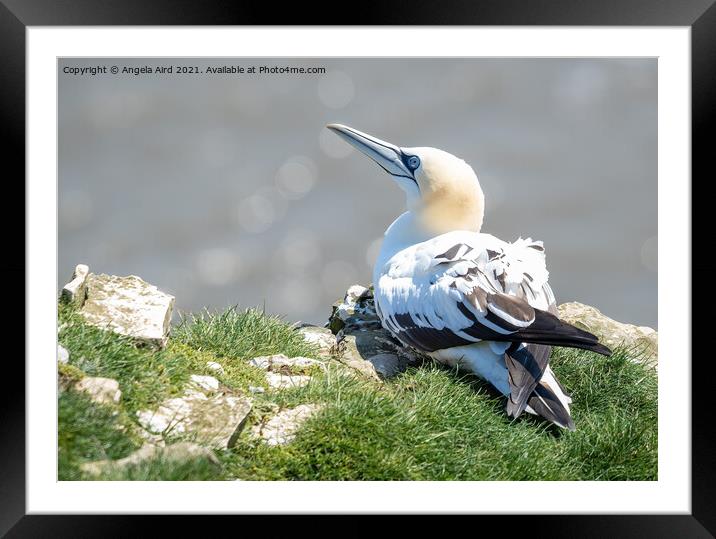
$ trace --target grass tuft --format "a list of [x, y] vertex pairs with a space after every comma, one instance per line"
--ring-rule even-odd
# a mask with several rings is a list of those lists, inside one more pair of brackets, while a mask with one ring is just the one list
[[173, 333], [173, 338], [199, 351], [212, 351], [219, 359], [226, 356], [241, 360], [247, 360], [255, 357], [283, 353], [290, 357], [303, 356], [313, 356], [319, 351], [279, 317], [268, 315], [257, 309], [249, 309], [242, 311], [232, 308], [222, 313], [214, 313], [206, 311], [200, 315], [184, 317]]

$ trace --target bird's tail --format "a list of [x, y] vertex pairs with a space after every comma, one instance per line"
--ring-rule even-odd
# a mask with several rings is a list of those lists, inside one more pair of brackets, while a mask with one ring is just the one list
[[506, 351], [504, 358], [508, 373], [508, 380], [510, 388], [506, 406], [506, 411], [509, 417], [517, 418], [525, 411], [542, 417], [561, 427], [574, 431], [574, 424], [570, 415], [569, 404], [573, 401], [558, 381], [548, 364], [551, 348], [546, 344], [513, 344]]
[[565, 393], [550, 368], [548, 368], [534, 390], [525, 409], [527, 412], [538, 415], [563, 428], [574, 431], [575, 427], [570, 412], [569, 404], [572, 402], [570, 397]]

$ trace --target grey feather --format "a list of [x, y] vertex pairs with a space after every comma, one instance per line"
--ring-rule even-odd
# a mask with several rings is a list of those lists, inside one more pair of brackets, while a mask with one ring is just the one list
[[545, 345], [529, 344], [522, 346], [514, 344], [507, 351], [504, 358], [508, 371], [508, 379], [511, 392], [508, 398], [506, 409], [508, 416], [518, 418], [526, 408], [528, 399], [532, 396], [534, 390], [541, 379], [547, 367], [552, 347]]

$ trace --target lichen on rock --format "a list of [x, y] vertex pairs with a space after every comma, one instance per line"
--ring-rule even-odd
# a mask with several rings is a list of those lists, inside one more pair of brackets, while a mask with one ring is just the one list
[[[182, 396], [164, 400], [156, 410], [143, 410], [137, 412], [138, 422], [150, 433], [175, 436], [179, 435], [191, 438], [194, 442], [220, 449], [230, 448], [234, 446], [244, 426], [251, 409], [251, 399], [211, 390], [212, 384], [193, 382]], [[212, 377], [198, 377], [194, 378], [210, 378]]]
[[302, 404], [294, 408], [283, 410], [263, 423], [252, 427], [252, 434], [257, 437], [262, 438], [266, 444], [271, 446], [289, 444], [295, 437], [296, 433], [305, 421], [320, 410], [322, 406], [315, 404]]
[[304, 375], [286, 374], [271, 372], [267, 372], [266, 375], [267, 382], [270, 388], [275, 389], [286, 389], [302, 387], [310, 383], [312, 377]]
[[255, 367], [276, 372], [287, 371], [303, 371], [314, 367], [325, 368], [324, 362], [312, 358], [302, 357], [296, 357], [290, 358], [283, 354], [277, 354], [269, 356], [262, 356], [251, 359], [248, 363]]
[[205, 376], [193, 374], [190, 377], [190, 384], [196, 386], [202, 390], [213, 391], [217, 391], [219, 388], [219, 381], [215, 378], [211, 376]]
[[326, 358], [330, 357], [334, 350], [337, 343], [335, 336], [329, 328], [309, 325], [304, 325], [296, 329], [306, 341], [317, 346], [319, 353], [319, 357]]
[[175, 298], [134, 275], [123, 277], [112, 275], [89, 273], [88, 266], [80, 264], [76, 267], [72, 281], [63, 288], [60, 298], [78, 308], [80, 313], [89, 324], [133, 338], [139, 343], [153, 345], [162, 349], [167, 342], [171, 319]]
[[95, 476], [112, 472], [125, 470], [156, 459], [177, 464], [197, 460], [206, 460], [216, 467], [220, 467], [220, 463], [211, 450], [191, 442], [181, 442], [164, 447], [151, 444], [146, 444], [125, 458], [114, 460], [104, 460], [85, 463], [79, 467], [83, 472], [91, 476]]
[[71, 281], [64, 286], [61, 292], [61, 299], [77, 308], [81, 308], [86, 298], [86, 281], [88, 276], [89, 270], [88, 266], [84, 264], [77, 264], [72, 276]]
[[115, 379], [100, 377], [91, 377], [85, 376], [76, 383], [74, 387], [75, 391], [86, 393], [92, 401], [98, 404], [118, 404], [121, 398], [121, 391], [119, 388], [119, 383]]
[[61, 391], [65, 391], [73, 387], [81, 380], [85, 377], [85, 373], [81, 370], [73, 365], [61, 362], [57, 364], [58, 370], [58, 389]]
[[316, 368], [325, 369], [325, 362], [314, 359], [305, 357], [296, 357], [290, 358], [283, 354], [278, 354], [270, 356], [262, 356], [254, 358], [249, 361], [249, 365], [266, 370], [266, 378], [268, 386], [273, 389], [285, 389], [297, 387], [302, 387], [308, 384], [312, 378], [308, 373]]

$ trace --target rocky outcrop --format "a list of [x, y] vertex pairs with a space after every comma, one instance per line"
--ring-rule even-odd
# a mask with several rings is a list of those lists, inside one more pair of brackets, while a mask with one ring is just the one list
[[274, 446], [290, 443], [295, 437], [297, 431], [305, 421], [321, 409], [320, 405], [312, 404], [303, 404], [290, 409], [283, 410], [266, 421], [252, 428], [252, 434], [257, 437], [263, 439], [266, 444]]
[[268, 372], [266, 375], [267, 382], [270, 388], [275, 389], [285, 389], [302, 387], [310, 383], [312, 377], [304, 375], [286, 374]]
[[78, 368], [68, 363], [59, 362], [57, 366], [58, 374], [58, 387], [59, 391], [66, 391], [75, 388], [78, 382], [82, 380], [85, 376], [84, 372]]
[[181, 442], [164, 447], [148, 444], [124, 458], [116, 460], [104, 460], [85, 463], [79, 467], [86, 475], [97, 476], [102, 474], [125, 470], [134, 467], [159, 459], [165, 462], [180, 464], [188, 461], [205, 460], [219, 469], [220, 464], [217, 458], [209, 449], [193, 443]]
[[218, 449], [230, 448], [234, 446], [244, 426], [251, 409], [251, 401], [247, 398], [224, 393], [219, 390], [219, 381], [211, 377], [195, 375], [182, 396], [165, 400], [156, 410], [145, 410], [137, 412], [138, 421], [149, 433], [167, 435], [179, 435], [189, 437], [196, 443]]
[[120, 402], [121, 394], [117, 380], [100, 377], [84, 377], [76, 383], [74, 387], [75, 391], [86, 393], [92, 401], [98, 404], [116, 404]]
[[73, 275], [73, 280], [64, 287], [61, 293], [61, 299], [75, 306], [89, 324], [130, 337], [141, 343], [164, 347], [167, 341], [174, 302], [174, 297], [161, 291], [156, 287], [135, 276], [122, 277], [111, 275], [89, 273], [87, 265], [78, 265]]
[[303, 337], [306, 341], [314, 345], [318, 348], [318, 355], [322, 358], [329, 358], [335, 350], [336, 344], [336, 338], [332, 331], [328, 328], [309, 325], [303, 325], [297, 330]]
[[222, 365], [217, 362], [211, 361], [207, 361], [206, 363], [206, 367], [210, 370], [211, 370], [219, 374], [223, 374], [226, 372], [225, 371]]
[[83, 264], [78, 264], [75, 268], [70, 282], [65, 285], [61, 292], [61, 300], [71, 304], [77, 308], [81, 308], [86, 298], [87, 287], [86, 283], [89, 272], [88, 266]]
[[580, 328], [595, 334], [601, 342], [611, 348], [622, 346], [634, 350], [636, 359], [649, 363], [656, 363], [658, 359], [658, 334], [656, 330], [645, 326], [637, 326], [616, 321], [604, 315], [596, 308], [576, 302], [570, 302], [559, 305], [558, 309], [559, 317], [563, 320]]
[[325, 368], [325, 364], [321, 361], [315, 359], [304, 357], [296, 357], [290, 358], [283, 354], [277, 354], [270, 356], [263, 356], [254, 358], [249, 361], [249, 364], [255, 367], [276, 372], [287, 372], [304, 371], [309, 370], [313, 367]]
[[346, 333], [351, 333], [362, 330], [378, 330], [382, 329], [382, 325], [378, 317], [374, 306], [372, 288], [367, 288], [361, 285], [352, 285], [346, 292], [343, 299], [338, 301], [333, 304], [331, 313], [327, 326], [336, 337], [344, 328]]
[[135, 435], [145, 441], [145, 445], [151, 445], [159, 447], [165, 447], [166, 443], [163, 436], [160, 434], [156, 434], [149, 432], [138, 426], [134, 426], [131, 430]]
[[195, 385], [199, 390], [213, 391], [217, 391], [219, 388], [219, 381], [215, 378], [211, 376], [194, 375], [195, 374], [190, 376], [190, 384]]
[[69, 360], [69, 352], [62, 346], [58, 344], [57, 348], [58, 350], [58, 361], [59, 363], [68, 364]]
[[423, 360], [418, 354], [406, 348], [391, 336], [389, 332], [383, 328], [375, 310], [371, 288], [367, 288], [360, 285], [353, 285], [347, 291], [343, 300], [335, 303], [327, 325], [336, 335], [336, 356], [338, 360], [362, 375], [375, 380], [392, 377], [406, 370], [409, 366], [418, 364]]
[[312, 369], [317, 368], [325, 369], [325, 363], [315, 359], [303, 357], [296, 357], [290, 358], [282, 354], [257, 357], [250, 360], [249, 365], [266, 370], [266, 379], [270, 388], [275, 389], [284, 389], [296, 387], [302, 387], [306, 385], [311, 381], [311, 377], [306, 373], [310, 373]]

